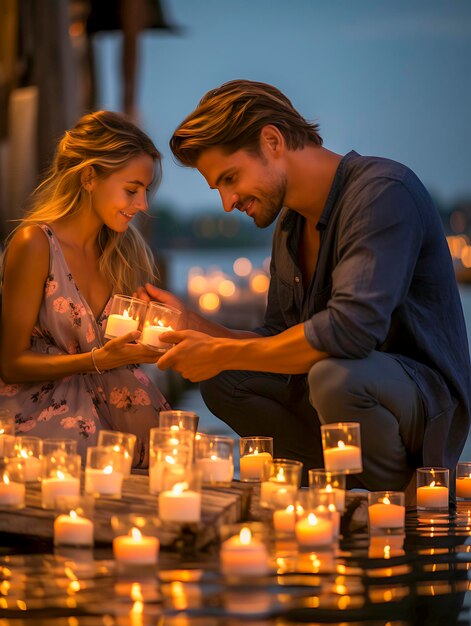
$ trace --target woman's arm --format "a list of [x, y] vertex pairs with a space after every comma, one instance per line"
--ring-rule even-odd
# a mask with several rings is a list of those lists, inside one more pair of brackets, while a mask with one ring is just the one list
[[[44, 293], [44, 286], [49, 272], [49, 244], [42, 230], [36, 226], [29, 226], [19, 230], [12, 239], [7, 251], [5, 261], [2, 303], [1, 344], [0, 367], [3, 380], [8, 383], [19, 383], [59, 379], [74, 374], [95, 371], [90, 352], [79, 354], [50, 355], [33, 352], [30, 348], [30, 338], [37, 320]], [[137, 362], [153, 362], [157, 360], [155, 353], [139, 344], [127, 343], [137, 337], [136, 332], [122, 337], [111, 341], [94, 353], [96, 365], [101, 370], [110, 369]]]

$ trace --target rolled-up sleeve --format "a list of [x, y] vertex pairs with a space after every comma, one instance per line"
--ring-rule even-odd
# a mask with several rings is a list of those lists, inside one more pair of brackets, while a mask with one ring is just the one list
[[392, 313], [406, 297], [410, 287], [423, 236], [423, 226], [418, 209], [410, 193], [402, 183], [395, 180], [382, 179], [374, 181], [365, 188], [359, 199], [345, 207], [339, 222], [339, 237], [337, 241], [336, 262], [332, 275], [332, 295], [325, 310], [318, 313], [305, 322], [304, 329], [306, 340], [316, 349], [341, 358], [364, 358], [384, 341], [390, 327]]

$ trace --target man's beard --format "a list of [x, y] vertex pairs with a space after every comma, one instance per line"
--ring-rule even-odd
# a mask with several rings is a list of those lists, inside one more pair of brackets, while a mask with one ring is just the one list
[[270, 192], [266, 193], [260, 194], [260, 211], [252, 217], [257, 227], [261, 228], [265, 228], [271, 225], [277, 218], [284, 205], [286, 190], [286, 177], [283, 177], [281, 180], [277, 181]]

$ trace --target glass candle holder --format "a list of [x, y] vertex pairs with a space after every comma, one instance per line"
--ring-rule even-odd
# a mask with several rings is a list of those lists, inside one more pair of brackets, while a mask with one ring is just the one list
[[163, 333], [173, 331], [178, 329], [180, 320], [181, 312], [175, 308], [155, 302], [150, 302], [148, 306], [144, 322], [142, 333], [139, 342], [158, 352], [166, 352], [173, 344], [162, 342], [160, 338]]
[[159, 427], [166, 428], [170, 428], [173, 430], [186, 430], [196, 434], [199, 420], [199, 416], [195, 413], [190, 411], [176, 410], [168, 410], [166, 411], [161, 411], [159, 415]]
[[270, 472], [268, 479], [261, 482], [260, 497], [260, 505], [264, 508], [282, 508], [292, 504], [300, 485], [302, 468], [302, 463], [298, 461], [285, 459], [273, 459], [270, 465]]
[[77, 454], [77, 441], [70, 439], [55, 439], [47, 438], [43, 440], [43, 455], [47, 456], [55, 454], [60, 455], [73, 455]]
[[270, 475], [270, 468], [273, 457], [273, 438], [264, 436], [256, 436], [252, 437], [240, 437], [240, 478], [241, 482], [260, 482], [267, 479]]
[[94, 500], [90, 497], [72, 497], [56, 497], [56, 516], [53, 527], [54, 545], [59, 546], [89, 547], [93, 545], [94, 541], [94, 526], [93, 522]]
[[0, 437], [0, 457], [11, 457], [16, 456], [16, 452], [15, 448], [16, 440], [14, 435], [1, 434]]
[[114, 535], [113, 544], [113, 551], [114, 557], [118, 564], [128, 567], [131, 566], [153, 566], [157, 564], [160, 546], [160, 542], [157, 536], [160, 523], [158, 519], [153, 517], [135, 514], [124, 514], [111, 516], [111, 524]]
[[147, 302], [137, 298], [118, 294], [113, 296], [109, 317], [108, 316], [105, 332], [105, 338], [110, 339], [116, 338], [139, 329], [140, 324], [144, 318], [147, 308]]
[[197, 468], [201, 470], [202, 480], [203, 484], [226, 486], [231, 484], [234, 472], [233, 455], [233, 449], [234, 441], [232, 438], [215, 435], [206, 435], [199, 438], [195, 445], [195, 464]]
[[340, 422], [329, 424], [321, 425], [321, 431], [325, 470], [334, 473], [340, 474], [342, 473], [347, 474], [362, 473], [361, 443], [360, 434], [360, 424], [355, 422]]
[[40, 437], [26, 436], [18, 436], [15, 440], [15, 449], [17, 457], [24, 460], [25, 477], [25, 482], [36, 482], [41, 479], [43, 446], [43, 441]]
[[316, 515], [320, 514], [329, 513], [331, 514], [331, 520], [333, 524], [334, 536], [334, 540], [338, 539], [340, 535], [340, 513], [337, 508], [336, 504], [337, 498], [335, 493], [331, 491], [313, 490], [309, 490], [307, 499], [311, 509]]
[[15, 419], [13, 415], [9, 411], [4, 409], [0, 409], [0, 436], [5, 435], [15, 436]]
[[[308, 490], [299, 490], [296, 508], [295, 535], [299, 550], [318, 550], [330, 547], [335, 544], [336, 536], [336, 521], [332, 510], [324, 504], [319, 505], [319, 503], [313, 492]], [[329, 499], [331, 504], [334, 500], [333, 494], [323, 496]]]
[[201, 517], [201, 472], [195, 468], [187, 467], [183, 480], [180, 471], [176, 471], [173, 467], [168, 466], [164, 468], [162, 478], [162, 490], [159, 494], [158, 499], [159, 518], [163, 522], [190, 523], [199, 522]]
[[426, 467], [417, 469], [417, 510], [424, 510], [447, 511], [449, 504], [449, 470], [446, 468], [437, 468]]
[[150, 430], [150, 451], [149, 474], [149, 489], [150, 493], [156, 494], [163, 490], [163, 473], [165, 468], [169, 467], [173, 468], [175, 476], [179, 475], [183, 482], [186, 472], [186, 468], [191, 466], [193, 457], [193, 442], [194, 436], [192, 432], [183, 430], [179, 430], [175, 431], [170, 428], [155, 427]]
[[4, 458], [0, 459], [0, 509], [20, 509], [25, 507], [25, 502], [24, 460], [16, 458]]
[[368, 492], [368, 511], [369, 527], [370, 533], [383, 533], [387, 531], [392, 532], [403, 532], [405, 524], [405, 494], [402, 492], [388, 491]]
[[459, 462], [456, 467], [456, 494], [457, 498], [464, 500], [471, 500], [471, 462]]
[[42, 499], [42, 508], [55, 508], [57, 498], [61, 496], [66, 496], [78, 499], [80, 494], [80, 482], [81, 460], [80, 456], [75, 454], [71, 455], [54, 452], [50, 454], [43, 454], [42, 465], [42, 479], [41, 483]]
[[322, 469], [311, 469], [308, 471], [309, 483], [309, 490], [318, 491], [321, 493], [333, 493], [335, 496], [335, 502], [336, 508], [339, 513], [343, 513], [345, 509], [345, 487], [346, 481], [345, 474], [335, 474]]
[[222, 543], [220, 553], [220, 560], [222, 573], [226, 576], [234, 577], [261, 576], [269, 573], [269, 556], [267, 548], [262, 539], [254, 537], [248, 525], [242, 527], [239, 533], [232, 536], [227, 539]]
[[121, 499], [122, 487], [124, 477], [123, 468], [123, 455], [112, 446], [92, 446], [87, 449], [87, 454], [85, 472], [85, 493], [98, 497], [106, 496], [108, 498]]
[[118, 431], [102, 430], [98, 433], [97, 446], [110, 446], [123, 457], [123, 472], [124, 478], [130, 477], [136, 439], [136, 435], [130, 433], [126, 433]]

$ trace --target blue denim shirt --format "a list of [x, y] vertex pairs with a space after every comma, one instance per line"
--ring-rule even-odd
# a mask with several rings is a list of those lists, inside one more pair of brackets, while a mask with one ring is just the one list
[[320, 235], [320, 248], [315, 272], [308, 288], [304, 289], [297, 253], [305, 218], [293, 211], [284, 208], [274, 235], [271, 265], [271, 280], [264, 326], [257, 332], [271, 336], [303, 321], [306, 339], [313, 347], [334, 357], [362, 359], [375, 349], [388, 353], [397, 360], [416, 383], [421, 393], [425, 409], [426, 423], [423, 450], [423, 465], [454, 468], [462, 450], [469, 430], [471, 377], [468, 344], [462, 308], [449, 252], [439, 216], [427, 191], [413, 172], [402, 164], [385, 159], [361, 156], [352, 150], [340, 162], [325, 206], [317, 225]]

